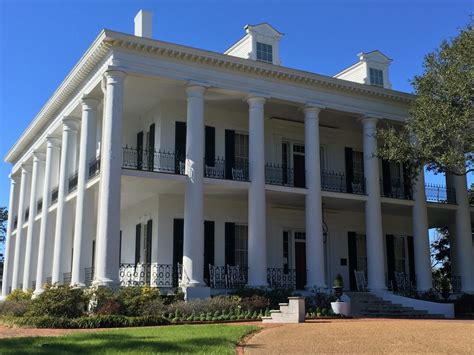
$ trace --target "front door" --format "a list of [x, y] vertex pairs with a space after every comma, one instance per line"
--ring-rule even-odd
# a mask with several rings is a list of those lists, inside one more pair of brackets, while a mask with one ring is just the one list
[[295, 261], [296, 283], [296, 289], [304, 289], [306, 282], [306, 243], [301, 241], [295, 241]]

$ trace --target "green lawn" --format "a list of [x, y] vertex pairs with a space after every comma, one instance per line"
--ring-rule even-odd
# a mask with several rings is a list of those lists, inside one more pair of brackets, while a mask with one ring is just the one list
[[180, 325], [176, 326], [148, 327], [93, 331], [89, 333], [80, 333], [57, 337], [37, 337], [0, 339], [0, 354], [57, 354], [61, 353], [102, 354], [147, 354], [170, 353], [195, 353], [218, 354], [235, 354], [235, 345], [242, 337], [258, 329], [258, 327], [252, 326], [217, 325]]

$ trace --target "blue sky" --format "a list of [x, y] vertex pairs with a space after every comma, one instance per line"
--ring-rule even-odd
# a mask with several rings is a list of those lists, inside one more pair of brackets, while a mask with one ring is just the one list
[[[472, 2], [460, 0], [345, 1], [341, 0], [311, 1], [198, 1], [83, 0], [49, 1], [0, 0], [0, 158], [0, 206], [8, 205], [10, 166], [2, 161], [7, 152], [101, 30], [107, 28], [128, 33], [133, 33], [133, 18], [140, 7], [154, 12], [154, 38], [220, 52], [226, 49], [243, 35], [243, 25], [268, 22], [285, 34], [281, 47], [281, 54], [283, 65], [328, 75], [332, 75], [355, 62], [357, 52], [379, 49], [394, 60], [391, 67], [391, 81], [395, 90], [412, 91], [408, 81], [422, 70], [421, 66], [424, 55], [438, 46], [443, 39], [456, 35], [458, 29], [466, 25], [474, 11]], [[440, 177], [430, 177], [431, 181], [440, 182]]]

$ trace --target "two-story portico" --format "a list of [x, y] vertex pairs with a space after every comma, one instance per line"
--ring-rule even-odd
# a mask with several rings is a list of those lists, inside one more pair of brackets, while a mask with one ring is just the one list
[[[404, 124], [412, 97], [377, 84], [388, 76], [387, 64], [378, 52], [363, 56], [366, 73], [378, 82], [375, 86], [296, 70], [280, 66], [278, 42], [282, 35], [267, 24], [246, 27], [248, 35], [223, 54], [152, 40], [151, 31], [143, 21], [135, 36], [104, 30], [99, 36], [5, 158], [12, 163], [12, 180], [3, 289], [4, 296], [14, 289], [34, 287], [37, 295], [45, 283], [70, 283], [76, 285], [125, 285], [146, 283], [165, 288], [181, 285], [190, 297], [200, 297], [243, 285], [301, 288], [327, 288], [337, 273], [343, 275], [347, 287], [355, 288], [354, 270], [365, 271], [370, 290], [382, 290], [395, 285], [395, 275], [404, 274], [420, 291], [432, 288], [428, 233], [430, 227], [448, 225], [453, 232], [455, 268], [463, 291], [474, 291], [471, 222], [473, 211], [468, 202], [465, 177], [448, 177], [446, 187], [426, 186], [422, 175], [413, 185], [400, 165], [380, 161], [375, 156], [377, 150], [376, 127], [389, 123]], [[371, 60], [382, 74], [370, 70]]]

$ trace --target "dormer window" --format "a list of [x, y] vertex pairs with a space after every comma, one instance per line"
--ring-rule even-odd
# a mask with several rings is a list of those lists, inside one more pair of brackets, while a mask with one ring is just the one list
[[382, 87], [384, 86], [383, 77], [383, 71], [379, 69], [370, 68], [369, 70], [370, 80], [370, 84], [373, 85]]
[[257, 60], [273, 63], [273, 50], [272, 45], [267, 44], [259, 42], [256, 43], [257, 47]]

